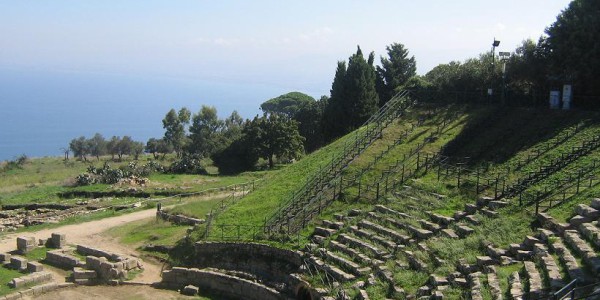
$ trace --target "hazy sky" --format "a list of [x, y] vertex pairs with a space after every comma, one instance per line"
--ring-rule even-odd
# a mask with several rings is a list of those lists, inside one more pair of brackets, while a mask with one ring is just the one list
[[328, 94], [337, 60], [346, 60], [359, 44], [365, 53], [375, 50], [376, 56], [385, 55], [385, 46], [395, 42], [403, 43], [417, 59], [418, 73], [424, 74], [438, 64], [473, 57], [484, 51], [489, 51], [494, 37], [501, 41], [500, 51], [512, 51], [523, 39], [532, 38], [536, 40], [570, 1], [564, 0], [524, 0], [486, 1], [482, 0], [370, 1], [284, 1], [266, 0], [244, 1], [162, 1], [54, 0], [50, 1], [0, 0], [0, 68], [26, 70], [63, 70], [79, 72], [110, 73], [160, 77], [179, 77], [249, 83], [260, 83], [319, 94]]

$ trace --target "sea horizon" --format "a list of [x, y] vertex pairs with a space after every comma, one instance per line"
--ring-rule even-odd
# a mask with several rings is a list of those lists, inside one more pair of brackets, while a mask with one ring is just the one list
[[137, 141], [145, 142], [150, 138], [161, 138], [164, 133], [161, 121], [170, 108], [178, 109], [186, 107], [194, 113], [199, 111], [202, 105], [216, 106], [220, 118], [228, 117], [235, 109], [243, 118], [251, 118], [261, 113], [259, 107], [262, 102], [293, 90], [286, 87], [257, 83], [248, 83], [231, 81], [184, 78], [166, 78], [111, 74], [77, 72], [26, 70], [0, 68], [0, 161], [11, 160], [24, 154], [29, 157], [62, 156], [61, 148], [67, 147], [71, 140], [80, 136], [90, 137], [99, 132], [107, 139], [113, 136], [130, 136]]

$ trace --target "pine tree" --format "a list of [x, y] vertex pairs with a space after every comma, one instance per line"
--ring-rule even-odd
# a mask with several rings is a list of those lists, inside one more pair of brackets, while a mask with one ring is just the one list
[[380, 100], [380, 106], [384, 105], [394, 94], [397, 88], [403, 85], [407, 80], [416, 75], [416, 62], [414, 56], [409, 57], [409, 51], [405, 48], [403, 44], [398, 43], [394, 43], [386, 47], [389, 58], [381, 57], [381, 67], [377, 66], [377, 89]]

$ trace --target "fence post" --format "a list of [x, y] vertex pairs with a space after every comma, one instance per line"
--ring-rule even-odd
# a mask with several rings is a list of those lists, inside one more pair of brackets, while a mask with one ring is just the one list
[[577, 182], [576, 189], [576, 193], [579, 193], [580, 189], [581, 174], [581, 170], [579, 170], [578, 173]]
[[479, 193], [479, 189], [480, 177], [480, 170], [481, 169], [477, 168], [476, 179], [476, 195], [480, 194]]
[[439, 182], [440, 178], [440, 174], [442, 165], [440, 163], [438, 166], [437, 179]]
[[457, 178], [457, 187], [460, 188], [460, 180], [461, 170], [461, 166], [458, 167]]
[[378, 198], [379, 199], [380, 188], [380, 184], [378, 181], [376, 189], [376, 200], [375, 198], [376, 202]]
[[498, 198], [498, 188], [499, 174], [496, 175], [495, 185], [495, 189], [494, 187], [495, 193], [495, 197], [493, 198]]
[[359, 178], [358, 189], [358, 198], [360, 198], [361, 194], [361, 190], [362, 176]]
[[389, 174], [388, 172], [386, 176], [385, 187], [385, 194], [387, 194], [388, 190], [388, 182], [389, 178]]

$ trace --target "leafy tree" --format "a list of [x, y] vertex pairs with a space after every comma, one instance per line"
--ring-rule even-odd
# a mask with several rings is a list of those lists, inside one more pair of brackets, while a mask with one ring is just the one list
[[158, 159], [159, 158], [159, 154], [163, 154], [162, 155], [163, 160], [167, 153], [168, 154], [172, 152], [173, 150], [167, 142], [163, 139], [150, 138], [147, 142], [146, 147], [146, 152], [154, 154], [153, 155], [154, 159]]
[[118, 155], [119, 153], [119, 144], [121, 140], [121, 138], [116, 136], [112, 136], [110, 140], [108, 141], [106, 145], [107, 153], [111, 155], [111, 159], [113, 160], [115, 159], [115, 155]]
[[138, 160], [139, 159], [139, 155], [143, 153], [144, 151], [144, 145], [142, 142], [134, 141], [133, 141], [131, 145], [131, 151], [130, 153], [134, 155], [134, 160]]
[[600, 2], [596, 0], [574, 0], [569, 5], [546, 30], [548, 36], [544, 43], [550, 58], [552, 69], [552, 76], [558, 76], [561, 81], [574, 84], [574, 93], [581, 95], [595, 95], [596, 103], [593, 103], [593, 97], [581, 97], [577, 99], [582, 106], [595, 107], [600, 106], [597, 100], [600, 95], [600, 86], [597, 81], [600, 76]]
[[323, 131], [323, 122], [322, 122], [325, 109], [329, 100], [328, 96], [324, 96], [318, 101], [310, 102], [302, 106], [296, 113], [293, 119], [298, 122], [298, 129], [301, 136], [305, 138], [304, 144], [304, 148], [307, 152], [311, 152], [317, 149], [325, 143]]
[[381, 66], [377, 66], [377, 84], [380, 103], [381, 107], [394, 96], [397, 88], [403, 85], [412, 77], [416, 75], [416, 61], [413, 55], [409, 57], [409, 52], [402, 43], [394, 43], [386, 47], [388, 58], [381, 57]]
[[129, 136], [123, 136], [123, 138], [118, 142], [117, 147], [117, 151], [118, 159], [121, 160], [123, 155], [128, 155], [132, 153], [133, 146], [134, 142]]
[[260, 108], [266, 113], [270, 114], [275, 113], [284, 115], [290, 118], [292, 118], [298, 111], [302, 107], [310, 103], [315, 102], [314, 98], [310, 96], [300, 92], [290, 92], [271, 99], [261, 104]]
[[184, 107], [177, 113], [173, 108], [168, 112], [163, 120], [163, 127], [165, 130], [164, 140], [171, 145], [178, 156], [181, 156], [182, 151], [186, 143], [186, 126], [190, 120], [191, 113], [188, 109]]
[[243, 127], [241, 138], [234, 141], [225, 148], [213, 154], [211, 157], [221, 173], [226, 174], [236, 173], [241, 171], [250, 169], [255, 165], [259, 158], [263, 158], [269, 161], [269, 168], [273, 168], [275, 157], [286, 160], [299, 158], [303, 151], [303, 144], [304, 138], [299, 134], [296, 121], [287, 118], [287, 117], [276, 114], [264, 115], [261, 117], [256, 116], [253, 120], [246, 122]]
[[244, 119], [240, 116], [238, 112], [234, 110], [229, 117], [227, 117], [224, 121], [223, 137], [225, 145], [229, 144], [233, 141], [238, 139], [241, 137], [242, 127], [244, 123]]
[[274, 156], [283, 159], [295, 159], [300, 157], [303, 152], [303, 144], [304, 138], [299, 134], [298, 129], [297, 122], [286, 118], [277, 114], [270, 114], [260, 118], [256, 117], [252, 121], [248, 126], [247, 135], [258, 156], [268, 160], [270, 169], [274, 167]]
[[221, 151], [217, 152], [211, 156], [213, 162], [218, 168], [220, 174], [236, 174], [240, 172], [252, 169], [259, 159], [258, 154], [253, 149], [250, 139], [243, 134], [240, 138], [235, 140]]
[[190, 153], [198, 154], [203, 157], [208, 156], [216, 151], [221, 145], [219, 135], [224, 126], [224, 122], [218, 119], [216, 108], [203, 105], [199, 113], [195, 114], [192, 119], [192, 124], [189, 129], [190, 133], [190, 143], [188, 149]]
[[96, 157], [99, 162], [99, 156], [106, 154], [106, 141], [103, 136], [99, 133], [96, 133], [92, 138], [87, 141], [89, 152], [89, 154]]
[[88, 144], [85, 137], [84, 136], [80, 136], [79, 138], [74, 139], [70, 141], [69, 147], [73, 153], [74, 156], [79, 158], [82, 160], [87, 161], [86, 155], [89, 154], [89, 149]]

